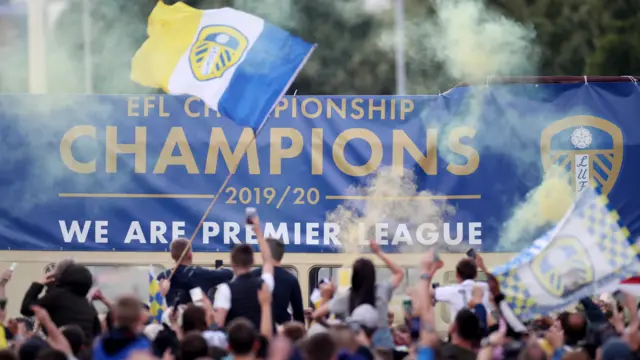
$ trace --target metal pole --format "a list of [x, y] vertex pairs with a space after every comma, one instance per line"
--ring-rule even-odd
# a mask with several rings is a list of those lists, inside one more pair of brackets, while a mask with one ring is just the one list
[[28, 64], [29, 68], [28, 76], [29, 92], [33, 94], [43, 94], [47, 92], [46, 40], [45, 35], [45, 0], [28, 0]]
[[93, 93], [93, 72], [91, 40], [92, 39], [91, 8], [89, 0], [83, 0], [82, 7], [82, 16], [83, 38], [84, 67], [84, 83], [85, 93], [89, 94]]
[[395, 0], [395, 27], [396, 37], [395, 60], [396, 84], [396, 95], [406, 95], [406, 81], [405, 38], [404, 0]]

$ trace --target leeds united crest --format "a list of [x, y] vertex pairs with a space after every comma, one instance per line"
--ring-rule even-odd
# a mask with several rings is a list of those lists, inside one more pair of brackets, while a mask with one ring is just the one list
[[623, 156], [623, 138], [622, 131], [614, 124], [606, 120], [592, 116], [582, 115], [565, 118], [553, 123], [543, 131], [540, 142], [542, 161], [545, 171], [554, 166], [559, 166], [571, 172], [576, 192], [581, 192], [593, 182], [598, 186], [603, 194], [607, 195], [613, 187], [618, 177], [621, 168]]
[[534, 260], [531, 265], [532, 272], [538, 282], [550, 295], [561, 298], [569, 296], [594, 281], [594, 271], [589, 254], [582, 243], [574, 237], [560, 236], [553, 239], [548, 245]]
[[195, 78], [200, 81], [205, 81], [221, 77], [227, 70], [235, 65], [240, 61], [248, 46], [248, 40], [243, 34], [233, 27], [218, 25], [210, 25], [202, 28], [199, 33], [194, 44], [192, 46], [189, 55], [189, 62], [191, 70]]

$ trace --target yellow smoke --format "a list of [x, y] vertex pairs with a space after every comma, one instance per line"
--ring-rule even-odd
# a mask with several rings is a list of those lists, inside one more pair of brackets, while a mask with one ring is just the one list
[[571, 185], [570, 174], [560, 167], [554, 167], [547, 172], [540, 185], [528, 193], [524, 201], [514, 208], [512, 215], [502, 228], [500, 236], [500, 247], [507, 249], [521, 248], [530, 245], [537, 231], [545, 227], [552, 226], [561, 220], [575, 200], [575, 192]]
[[[333, 211], [327, 214], [326, 222], [335, 223], [339, 226], [340, 232], [338, 237], [342, 245], [342, 252], [352, 255], [346, 263], [349, 264], [359, 256], [370, 240], [375, 238], [376, 223], [386, 223], [389, 227], [389, 235], [393, 234], [400, 224], [406, 225], [410, 232], [425, 222], [434, 224], [437, 229], [441, 230], [444, 218], [453, 214], [455, 209], [443, 202], [430, 199], [433, 194], [427, 191], [418, 191], [415, 176], [412, 171], [404, 169], [399, 172], [390, 167], [382, 167], [366, 186], [350, 188], [346, 193], [351, 195], [362, 196], [365, 200], [350, 200], [340, 205]], [[414, 245], [401, 246], [399, 251], [424, 251], [424, 246], [416, 245], [414, 240]]]

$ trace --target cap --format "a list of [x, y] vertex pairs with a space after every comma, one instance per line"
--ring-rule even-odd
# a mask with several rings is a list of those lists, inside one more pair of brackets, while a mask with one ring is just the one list
[[349, 324], [357, 324], [360, 326], [365, 327], [369, 329], [376, 329], [378, 326], [378, 312], [375, 307], [369, 304], [362, 304], [355, 308], [351, 314], [345, 321]]

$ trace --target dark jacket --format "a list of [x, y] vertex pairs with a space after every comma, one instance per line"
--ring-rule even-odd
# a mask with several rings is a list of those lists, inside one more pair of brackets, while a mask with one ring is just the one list
[[21, 307], [21, 313], [25, 316], [34, 316], [31, 306], [36, 305], [40, 306], [47, 310], [53, 322], [59, 327], [72, 324], [80, 326], [89, 340], [100, 334], [101, 328], [97, 312], [93, 306], [86, 298], [88, 292], [92, 286], [92, 275], [86, 267], [78, 264], [71, 264], [56, 281], [55, 286], [48, 289], [42, 297], [38, 297], [45, 286], [39, 283], [32, 283], [24, 296]]
[[[204, 293], [209, 295], [211, 291], [220, 284], [229, 282], [233, 277], [233, 272], [227, 269], [213, 270], [197, 266], [192, 266], [178, 265], [174, 275], [170, 280], [170, 288], [165, 297], [168, 306], [172, 307], [178, 304], [187, 304], [191, 302], [189, 290], [197, 287], [201, 288]], [[168, 278], [173, 269], [168, 269], [157, 276], [158, 281]]]
[[109, 332], [96, 343], [93, 350], [93, 360], [126, 360], [132, 352], [143, 350], [151, 350], [151, 341], [143, 335], [120, 329], [116, 329]]
[[258, 298], [258, 290], [262, 283], [262, 279], [255, 277], [251, 272], [246, 274], [238, 275], [233, 281], [228, 284], [231, 295], [231, 306], [227, 314], [225, 321], [225, 326], [228, 326], [234, 319], [242, 317], [253, 323], [256, 329], [260, 329], [261, 325], [261, 307]]
[[[294, 320], [298, 322], [305, 323], [302, 295], [299, 283], [296, 277], [284, 268], [279, 267], [275, 267], [274, 274], [275, 287], [272, 296], [272, 311], [274, 323], [281, 324]], [[260, 277], [262, 273], [262, 268], [252, 271], [256, 277]], [[291, 305], [293, 314], [289, 314], [289, 305]]]

